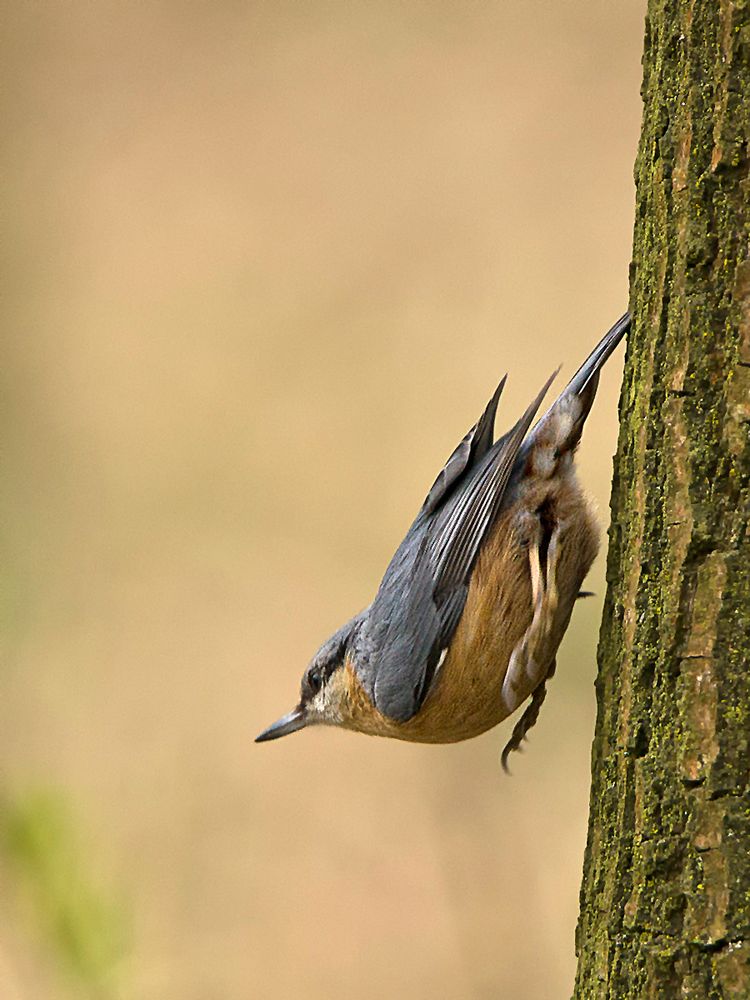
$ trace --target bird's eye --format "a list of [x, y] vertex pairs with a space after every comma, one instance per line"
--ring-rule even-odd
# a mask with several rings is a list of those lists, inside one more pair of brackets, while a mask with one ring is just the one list
[[322, 678], [320, 674], [317, 670], [311, 670], [308, 674], [308, 683], [310, 688], [313, 693], [317, 693], [320, 689], [322, 684]]

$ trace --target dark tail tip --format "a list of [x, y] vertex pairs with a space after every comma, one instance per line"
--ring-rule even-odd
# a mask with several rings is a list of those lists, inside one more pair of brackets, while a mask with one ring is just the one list
[[604, 336], [581, 366], [571, 380], [566, 391], [570, 390], [580, 395], [586, 388], [594, 376], [599, 372], [630, 328], [632, 323], [632, 318], [630, 312], [625, 312]]
[[564, 401], [570, 400], [571, 396], [577, 397], [580, 402], [579, 412], [574, 425], [566, 441], [558, 446], [564, 451], [575, 449], [580, 439], [584, 423], [592, 406], [598, 384], [599, 372], [630, 328], [632, 320], [630, 313], [626, 311], [602, 338], [583, 363], [558, 398], [540, 420], [532, 433], [534, 440], [544, 434], [558, 408], [564, 405]]

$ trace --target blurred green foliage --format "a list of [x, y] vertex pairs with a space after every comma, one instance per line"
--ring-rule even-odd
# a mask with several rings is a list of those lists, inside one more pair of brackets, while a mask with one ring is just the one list
[[55, 954], [76, 996], [104, 998], [116, 996], [122, 962], [128, 949], [127, 922], [123, 906], [113, 900], [105, 889], [96, 883], [67, 801], [60, 792], [45, 790], [26, 794], [14, 800], [0, 800], [0, 850], [2, 859], [18, 889], [19, 903], [26, 904], [40, 935]]

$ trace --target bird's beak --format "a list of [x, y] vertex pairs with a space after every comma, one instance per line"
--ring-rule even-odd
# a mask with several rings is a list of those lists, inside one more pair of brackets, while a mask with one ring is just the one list
[[292, 711], [275, 722], [259, 734], [255, 739], [256, 743], [275, 739], [292, 733], [304, 728], [307, 722], [306, 714], [304, 708], [300, 705]]

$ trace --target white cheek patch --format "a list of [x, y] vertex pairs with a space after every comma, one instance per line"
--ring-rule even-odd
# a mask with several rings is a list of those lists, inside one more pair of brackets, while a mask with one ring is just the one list
[[308, 718], [310, 723], [340, 723], [342, 718], [336, 684], [331, 677], [316, 694], [312, 700], [308, 702], [307, 707]]

